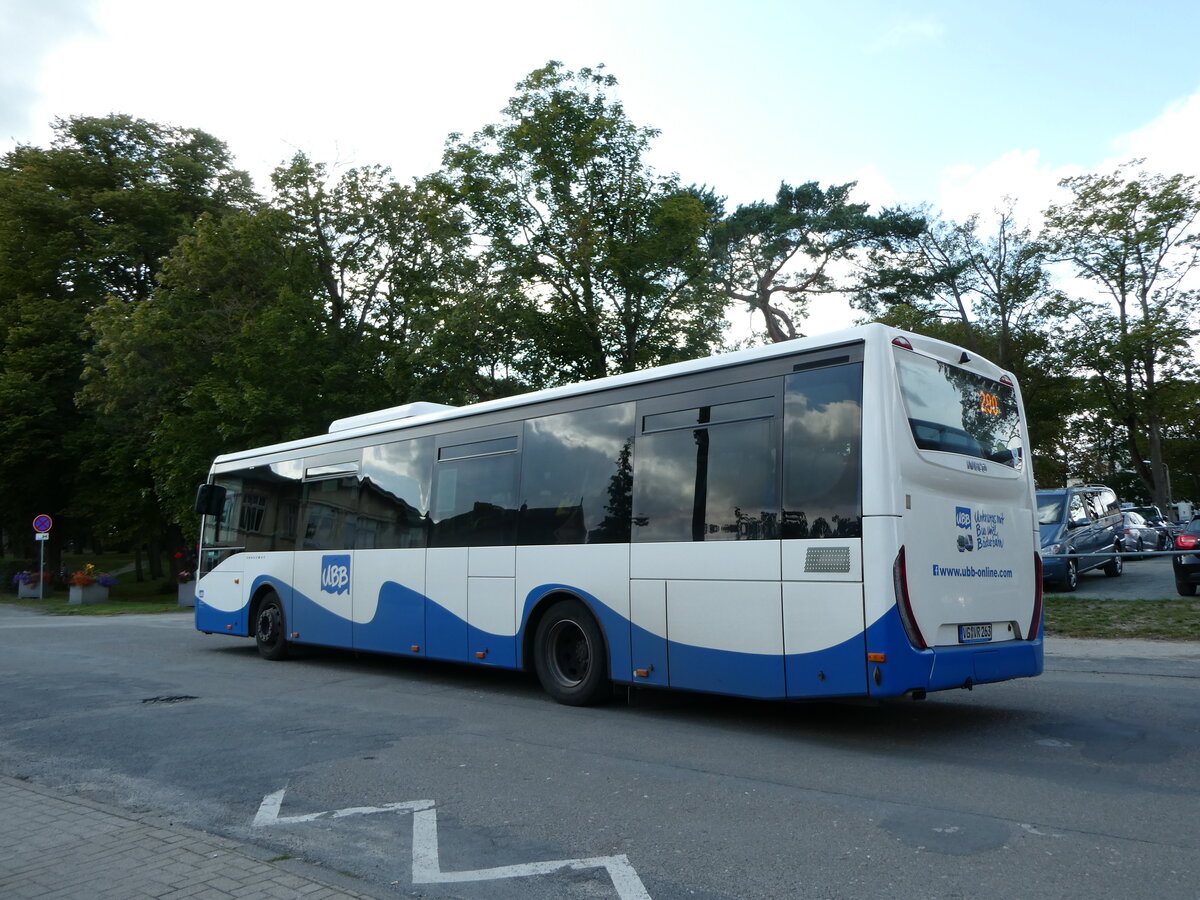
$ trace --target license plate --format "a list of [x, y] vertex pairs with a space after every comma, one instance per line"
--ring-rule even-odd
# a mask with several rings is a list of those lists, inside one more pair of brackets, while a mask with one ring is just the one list
[[959, 625], [959, 635], [960, 643], [966, 643], [987, 642], [992, 640], [992, 625], [989, 623], [985, 624]]

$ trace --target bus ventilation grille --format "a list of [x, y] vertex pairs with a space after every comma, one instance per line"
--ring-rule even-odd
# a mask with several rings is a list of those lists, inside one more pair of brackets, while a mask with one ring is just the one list
[[804, 569], [805, 573], [850, 573], [850, 547], [809, 547], [807, 551]]

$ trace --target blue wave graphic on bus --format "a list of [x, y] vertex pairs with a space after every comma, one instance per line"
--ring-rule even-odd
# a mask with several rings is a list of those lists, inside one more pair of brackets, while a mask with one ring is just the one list
[[[813, 652], [781, 655], [759, 654], [709, 648], [672, 641], [637, 626], [590, 595], [566, 584], [543, 584], [529, 593], [522, 604], [521, 629], [517, 635], [497, 635], [473, 626], [422, 593], [395, 582], [385, 582], [379, 590], [377, 610], [370, 622], [355, 624], [274, 578], [260, 576], [251, 588], [252, 597], [263, 583], [270, 584], [290, 606], [290, 632], [298, 621], [305, 623], [298, 640], [305, 641], [308, 634], [322, 635], [322, 645], [519, 669], [525, 664], [522, 642], [531, 612], [548, 593], [568, 591], [588, 605], [600, 624], [608, 645], [612, 679], [622, 682], [766, 699], [795, 697], [898, 696], [915, 689], [936, 690], [1039, 674], [1043, 665], [1042, 640], [1012, 642], [983, 649], [969, 646], [917, 651], [909, 644], [895, 607], [862, 632], [839, 644]], [[224, 613], [198, 603], [197, 624], [200, 630], [247, 635], [247, 608]], [[883, 663], [867, 663], [867, 653], [885, 658]], [[645, 677], [634, 677], [635, 660]]]

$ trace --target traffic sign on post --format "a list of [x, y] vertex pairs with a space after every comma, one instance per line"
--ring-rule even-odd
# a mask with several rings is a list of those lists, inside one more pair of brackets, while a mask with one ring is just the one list
[[45, 550], [46, 542], [49, 538], [49, 533], [53, 524], [52, 518], [47, 514], [37, 515], [33, 521], [33, 527], [35, 531], [35, 538], [39, 543], [39, 562], [38, 599], [40, 600], [44, 598]]

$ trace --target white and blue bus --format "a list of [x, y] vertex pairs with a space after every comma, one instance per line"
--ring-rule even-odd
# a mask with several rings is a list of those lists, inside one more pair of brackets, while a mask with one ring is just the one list
[[1010, 374], [959, 347], [879, 325], [870, 326], [461, 407], [418, 404], [336, 421], [327, 434], [217, 457], [196, 501], [204, 520], [194, 620], [199, 631], [253, 637], [264, 658], [282, 658], [292, 644], [309, 644], [535, 671], [547, 692], [559, 702], [581, 705], [599, 700], [616, 684], [657, 686], [759, 698], [894, 697], [1036, 675], [1043, 669], [1041, 574], [1028, 436], [1018, 388]]

